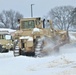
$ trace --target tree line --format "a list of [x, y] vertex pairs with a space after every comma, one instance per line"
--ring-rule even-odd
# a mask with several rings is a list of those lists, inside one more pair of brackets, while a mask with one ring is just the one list
[[20, 14], [21, 13], [17, 11], [17, 12], [13, 10], [3, 10], [0, 14], [0, 27], [7, 28], [16, 29], [17, 27], [17, 23], [19, 18], [20, 19], [24, 17], [22, 16], [24, 15]]
[[[71, 27], [72, 27], [76, 28], [76, 8], [72, 6], [61, 6], [53, 8], [51, 10], [50, 9], [47, 15], [47, 16], [44, 17], [48, 18], [52, 20], [52, 25], [53, 23], [54, 28], [62, 29], [63, 30], [67, 30]], [[3, 10], [0, 14], [0, 27], [11, 28], [12, 29], [16, 29], [18, 20], [19, 19], [23, 18], [23, 15], [19, 12], [17, 10], [17, 12], [11, 9], [12, 10]]]
[[50, 10], [47, 16], [47, 19], [49, 17], [52, 21], [54, 28], [58, 28], [59, 29], [68, 31], [70, 27], [71, 28], [76, 28], [76, 8], [72, 6], [58, 6], [60, 7], [56, 7]]

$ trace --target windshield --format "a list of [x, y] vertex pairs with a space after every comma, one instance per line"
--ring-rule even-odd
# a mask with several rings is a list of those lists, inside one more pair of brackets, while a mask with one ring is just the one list
[[31, 28], [35, 28], [35, 25], [34, 20], [30, 20], [28, 21], [22, 21], [22, 29]]
[[8, 40], [12, 39], [11, 38], [11, 35], [5, 35], [5, 39]]
[[0, 35], [0, 39], [12, 40], [11, 39], [11, 35], [6, 34], [4, 35]]

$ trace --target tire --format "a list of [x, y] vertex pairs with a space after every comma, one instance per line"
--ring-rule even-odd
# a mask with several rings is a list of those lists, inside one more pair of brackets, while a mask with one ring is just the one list
[[6, 53], [10, 51], [9, 50], [4, 48], [2, 48], [2, 53]]

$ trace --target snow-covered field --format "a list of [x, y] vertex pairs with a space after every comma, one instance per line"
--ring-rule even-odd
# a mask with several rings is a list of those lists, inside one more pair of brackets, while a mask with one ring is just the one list
[[74, 37], [71, 33], [70, 35], [71, 41], [73, 41], [73, 43], [64, 45], [63, 47], [60, 47], [60, 49], [59, 53], [55, 54], [55, 55], [53, 54], [48, 56], [42, 57], [35, 57], [19, 56], [15, 57], [13, 56], [13, 52], [11, 51], [7, 53], [0, 53], [0, 75], [76, 75], [76, 42], [74, 42], [76, 40], [75, 37], [75, 35]]

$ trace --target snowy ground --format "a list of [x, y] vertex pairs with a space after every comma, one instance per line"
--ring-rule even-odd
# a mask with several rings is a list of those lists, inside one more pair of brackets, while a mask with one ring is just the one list
[[75, 38], [76, 37], [72, 36], [72, 34], [70, 34], [71, 36], [71, 40], [73, 40], [73, 43], [64, 45], [63, 47], [60, 47], [60, 49], [59, 53], [43, 57], [31, 57], [21, 56], [15, 57], [14, 58], [13, 53], [12, 51], [8, 53], [0, 53], [0, 75], [76, 75], [76, 43], [74, 42]]

